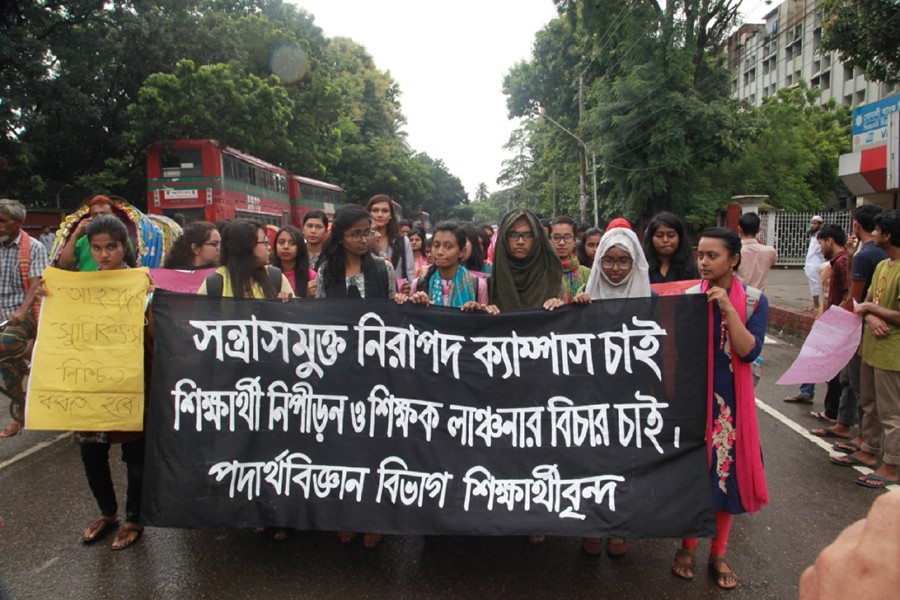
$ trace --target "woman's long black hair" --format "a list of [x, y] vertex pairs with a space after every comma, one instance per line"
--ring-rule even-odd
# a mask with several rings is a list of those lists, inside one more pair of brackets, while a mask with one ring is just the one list
[[275, 237], [275, 248], [272, 253], [271, 264], [276, 267], [284, 271], [281, 258], [278, 256], [277, 247], [278, 238], [283, 232], [287, 232], [292, 238], [297, 248], [297, 257], [294, 265], [295, 283], [296, 286], [295, 295], [299, 297], [307, 297], [307, 285], [310, 279], [309, 272], [309, 254], [302, 231], [293, 226], [287, 225], [279, 229]]
[[222, 232], [221, 265], [225, 267], [231, 281], [232, 291], [235, 298], [252, 298], [253, 283], [259, 284], [266, 298], [274, 298], [279, 290], [275, 289], [267, 270], [256, 265], [255, 250], [258, 243], [258, 231], [268, 232], [263, 225], [247, 219], [235, 219]]
[[201, 246], [209, 240], [212, 231], [216, 229], [214, 224], [204, 221], [196, 221], [184, 226], [182, 235], [174, 241], [165, 258], [164, 269], [194, 269], [193, 261], [194, 257], [193, 250], [193, 245]]
[[485, 255], [481, 238], [478, 231], [472, 223], [467, 222], [459, 225], [464, 231], [467, 239], [471, 246], [471, 253], [469, 259], [462, 264], [471, 271], [481, 272], [483, 268], [485, 260]]
[[[322, 285], [326, 287], [335, 282], [341, 282], [345, 280], [346, 261], [344, 248], [342, 244], [345, 232], [357, 222], [364, 219], [371, 221], [368, 210], [356, 205], [345, 205], [338, 209], [333, 218], [331, 232], [323, 247], [319, 262], [323, 279]], [[365, 272], [373, 261], [371, 254], [367, 252], [362, 257], [361, 271]]]
[[92, 236], [103, 234], [108, 234], [114, 241], [122, 244], [124, 248], [124, 257], [123, 262], [130, 267], [136, 267], [136, 257], [129, 241], [129, 237], [127, 229], [120, 219], [113, 215], [106, 214], [94, 217], [88, 225], [86, 231], [89, 243]]
[[602, 239], [603, 232], [601, 229], [594, 227], [590, 227], [584, 231], [576, 246], [575, 251], [576, 256], [580, 264], [589, 268], [593, 266], [593, 259], [587, 256], [585, 247], [588, 239], [593, 236], [600, 235]]
[[654, 216], [647, 227], [644, 238], [644, 253], [648, 262], [650, 273], [659, 272], [660, 262], [653, 244], [653, 238], [656, 231], [660, 226], [665, 226], [675, 230], [679, 237], [679, 244], [670, 261], [670, 269], [676, 273], [678, 279], [684, 280], [700, 278], [695, 262], [684, 224], [675, 214], [667, 212], [662, 212]]

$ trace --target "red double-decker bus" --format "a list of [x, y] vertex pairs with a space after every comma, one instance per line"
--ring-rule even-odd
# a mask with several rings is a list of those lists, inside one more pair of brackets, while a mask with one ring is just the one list
[[187, 222], [202, 220], [213, 222], [222, 219], [247, 218], [275, 226], [290, 224], [301, 226], [303, 214], [316, 207], [332, 214], [341, 201], [342, 189], [338, 186], [291, 174], [279, 167], [209, 139], [158, 141], [149, 148], [147, 158], [147, 197], [148, 213], [170, 216], [181, 213]]

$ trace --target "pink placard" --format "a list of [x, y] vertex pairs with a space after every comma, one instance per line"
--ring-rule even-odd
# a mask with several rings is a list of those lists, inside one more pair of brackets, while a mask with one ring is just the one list
[[186, 271], [167, 269], [150, 269], [151, 276], [159, 288], [169, 291], [181, 293], [196, 294], [207, 275], [208, 275], [216, 269], [204, 269], [193, 271]]
[[780, 385], [793, 385], [805, 383], [820, 383], [827, 382], [840, 372], [857, 350], [862, 332], [862, 317], [836, 306], [831, 306], [814, 324], [797, 358], [776, 383]]

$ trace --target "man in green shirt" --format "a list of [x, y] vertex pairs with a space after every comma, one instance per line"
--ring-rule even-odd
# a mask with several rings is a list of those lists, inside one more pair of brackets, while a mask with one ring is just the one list
[[865, 465], [875, 469], [874, 473], [859, 477], [857, 483], [866, 487], [881, 489], [898, 483], [898, 466], [900, 462], [900, 212], [892, 210], [875, 217], [876, 227], [873, 236], [875, 244], [886, 252], [888, 258], [876, 266], [866, 301], [856, 306], [854, 311], [864, 316], [865, 328], [861, 352], [862, 360], [860, 379], [860, 406], [864, 412], [861, 428], [862, 445], [859, 451], [847, 456], [832, 459], [837, 465]]

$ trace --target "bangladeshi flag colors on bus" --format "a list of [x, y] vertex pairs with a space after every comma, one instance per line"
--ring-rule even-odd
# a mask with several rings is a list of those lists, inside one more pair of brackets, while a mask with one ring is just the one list
[[577, 536], [672, 537], [712, 535], [715, 530], [705, 441], [707, 360], [707, 303], [702, 295], [602, 301], [552, 311], [532, 310], [489, 315], [379, 301], [337, 300], [288, 302], [216, 299], [158, 292], [153, 304], [156, 334], [152, 391], [148, 411], [143, 517], [147, 525], [166, 527], [282, 527], [408, 534], [518, 535], [539, 533]]

